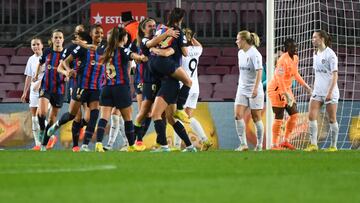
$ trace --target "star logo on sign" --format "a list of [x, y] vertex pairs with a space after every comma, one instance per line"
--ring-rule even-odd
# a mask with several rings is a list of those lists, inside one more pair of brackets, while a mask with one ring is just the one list
[[98, 24], [102, 24], [102, 20], [103, 16], [100, 16], [99, 13], [99, 11], [96, 16], [92, 17], [95, 19], [95, 22], [93, 23]]

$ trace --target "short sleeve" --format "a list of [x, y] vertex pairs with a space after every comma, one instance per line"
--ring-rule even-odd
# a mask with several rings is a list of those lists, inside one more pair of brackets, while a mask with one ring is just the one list
[[335, 53], [334, 52], [330, 52], [330, 54], [328, 60], [330, 67], [331, 72], [339, 71], [338, 70], [338, 59]]
[[129, 46], [131, 52], [136, 53], [138, 53], [137, 40], [132, 41], [134, 42]]
[[141, 45], [145, 47], [146, 47], [146, 45], [149, 40], [148, 38], [143, 38], [141, 42]]
[[285, 70], [285, 59], [284, 61], [283, 57], [280, 57], [277, 62], [275, 72], [276, 75], [280, 77], [284, 76]]
[[25, 70], [24, 75], [32, 77], [30, 76], [32, 76], [31, 67], [31, 57], [30, 57], [27, 62]]
[[80, 47], [82, 46], [77, 46], [71, 53], [71, 55], [75, 58], [80, 58], [84, 53], [84, 49], [87, 50], [84, 48]]
[[254, 66], [255, 70], [259, 70], [263, 69], [262, 66], [262, 58], [260, 54], [254, 54], [252, 58], [252, 59]]
[[195, 46], [196, 49], [199, 53], [201, 55], [203, 51], [203, 47], [201, 46]]
[[44, 64], [46, 60], [47, 55], [51, 52], [49, 51], [51, 50], [47, 49], [43, 52], [43, 54], [39, 59], [39, 61], [40, 65]]

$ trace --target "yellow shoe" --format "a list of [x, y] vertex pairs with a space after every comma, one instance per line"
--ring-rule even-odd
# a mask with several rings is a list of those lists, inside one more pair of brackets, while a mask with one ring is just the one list
[[306, 148], [303, 150], [307, 152], [318, 151], [318, 146], [313, 144], [311, 144]]
[[214, 144], [209, 140], [205, 141], [204, 141], [202, 146], [201, 151], [205, 151], [209, 150], [209, 148]]
[[334, 152], [338, 151], [337, 147], [330, 147], [324, 150], [326, 152]]
[[127, 152], [135, 152], [136, 150], [136, 149], [135, 145], [131, 145], [133, 146], [129, 146]]
[[185, 123], [190, 123], [190, 121], [189, 117], [184, 110], [176, 110], [174, 114], [174, 118], [176, 118], [180, 120]]
[[135, 150], [138, 152], [141, 152], [146, 150], [146, 145], [141, 141], [137, 141], [139, 142], [136, 142], [135, 146]]
[[95, 152], [105, 152], [103, 148], [103, 144], [101, 142], [97, 142], [95, 146]]
[[182, 149], [175, 147], [173, 147], [169, 149], [173, 152], [180, 152], [181, 150]]

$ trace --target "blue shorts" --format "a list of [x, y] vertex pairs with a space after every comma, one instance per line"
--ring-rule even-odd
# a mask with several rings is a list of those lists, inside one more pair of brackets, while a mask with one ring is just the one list
[[173, 59], [169, 57], [165, 57], [157, 56], [158, 57], [153, 57], [150, 61], [150, 69], [154, 76], [157, 78], [161, 79], [165, 77], [165, 76], [169, 76], [175, 72], [177, 68], [179, 68], [180, 67], [178, 63], [176, 63]]
[[118, 109], [122, 109], [131, 106], [132, 102], [131, 97], [130, 86], [128, 85], [121, 85], [109, 86], [107, 85], [102, 88], [100, 98], [100, 105], [103, 106], [108, 106], [115, 107]]
[[89, 106], [91, 102], [98, 101], [99, 101], [100, 94], [100, 90], [92, 90], [86, 89], [76, 88], [72, 90], [72, 99], [78, 102], [85, 103]]
[[169, 105], [171, 104], [175, 104], [177, 101], [177, 99], [180, 87], [179, 81], [176, 80], [170, 77], [165, 78], [167, 79], [162, 80], [160, 89], [159, 90], [157, 94], [157, 96], [162, 97]]
[[157, 94], [160, 88], [161, 84], [160, 80], [159, 82], [153, 83], [144, 83], [143, 86], [143, 98], [144, 102], [146, 100], [154, 101]]
[[136, 95], [142, 94], [143, 90], [143, 83], [134, 83], [134, 87]]
[[39, 98], [44, 98], [48, 99], [51, 105], [52, 106], [56, 108], [61, 108], [63, 105], [64, 99], [64, 95], [60, 94], [58, 94], [46, 91], [46, 90], [41, 89], [39, 93]]

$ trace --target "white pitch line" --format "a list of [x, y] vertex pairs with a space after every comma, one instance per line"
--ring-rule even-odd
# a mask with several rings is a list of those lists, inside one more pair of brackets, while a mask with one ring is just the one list
[[100, 165], [98, 166], [93, 166], [78, 168], [64, 168], [44, 169], [35, 169], [15, 170], [6, 170], [0, 171], [0, 174], [24, 174], [49, 173], [59, 173], [78, 172], [96, 171], [107, 170], [113, 170], [117, 168], [115, 165]]

